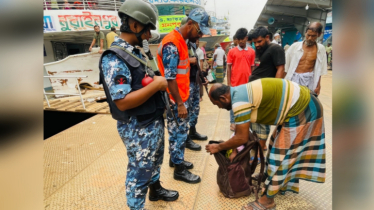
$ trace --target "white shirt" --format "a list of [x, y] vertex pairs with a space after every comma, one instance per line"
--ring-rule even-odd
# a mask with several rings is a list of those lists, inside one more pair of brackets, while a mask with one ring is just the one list
[[218, 47], [215, 51], [213, 55], [214, 58], [214, 55], [218, 55], [216, 57], [216, 61], [217, 65], [222, 66], [223, 66], [223, 63], [225, 55], [225, 51], [220, 47]]
[[291, 45], [286, 44], [284, 48], [285, 51], [287, 51], [290, 46]]
[[196, 54], [198, 58], [198, 63], [200, 67], [201, 69], [202, 67], [200, 65], [200, 61], [203, 60], [204, 60], [204, 54], [202, 50], [198, 47], [196, 50]]
[[[304, 42], [296, 42], [289, 47], [286, 53], [286, 58], [285, 71], [287, 74], [285, 78], [285, 79], [290, 80], [295, 72], [300, 60], [302, 57], [304, 52], [302, 47], [303, 47]], [[313, 72], [314, 72], [314, 74], [313, 91], [317, 86], [318, 82], [320, 78], [320, 76], [328, 74], [327, 73], [327, 69], [326, 52], [325, 47], [321, 44], [318, 43], [317, 46], [318, 50], [317, 51], [317, 57], [315, 65]]]

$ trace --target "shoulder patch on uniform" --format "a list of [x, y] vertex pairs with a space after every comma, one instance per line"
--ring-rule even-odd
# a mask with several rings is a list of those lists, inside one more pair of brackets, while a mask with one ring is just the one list
[[114, 83], [118, 85], [119, 84], [127, 84], [127, 82], [128, 82], [126, 77], [122, 75], [117, 75], [114, 79]]

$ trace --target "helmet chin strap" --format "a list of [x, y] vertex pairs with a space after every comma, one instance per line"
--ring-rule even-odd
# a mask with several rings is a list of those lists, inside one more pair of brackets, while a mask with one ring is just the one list
[[141, 37], [142, 34], [145, 33], [145, 32], [147, 28], [146, 26], [139, 32], [137, 33], [132, 31], [129, 26], [128, 22], [128, 18], [127, 17], [123, 17], [122, 20], [122, 22], [125, 22], [125, 27], [122, 29], [128, 33], [133, 33], [136, 37], [137, 38], [139, 43], [138, 45], [141, 47], [143, 47], [143, 42], [142, 44], [143, 39]]
[[139, 42], [138, 46], [139, 45], [141, 47], [143, 47], [143, 38], [142, 40], [141, 35], [145, 32], [146, 28], [145, 26], [139, 33], [135, 33], [133, 32], [137, 38]]

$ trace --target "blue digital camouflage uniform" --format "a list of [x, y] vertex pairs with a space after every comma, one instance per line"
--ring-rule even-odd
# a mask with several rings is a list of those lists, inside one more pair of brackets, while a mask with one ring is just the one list
[[[128, 161], [126, 181], [126, 191], [127, 205], [132, 209], [141, 209], [144, 207], [145, 199], [149, 184], [152, 184], [160, 178], [160, 169], [163, 160], [164, 146], [164, 122], [162, 118], [144, 127], [139, 126], [136, 117], [131, 117], [128, 123], [117, 121], [117, 129], [121, 138], [127, 149]], [[131, 84], [132, 78], [130, 70], [123, 61], [113, 54], [110, 53], [102, 58], [102, 69], [104, 74], [105, 80], [110, 92], [112, 101], [124, 98], [131, 90]], [[141, 53], [122, 39], [118, 37], [116, 37], [112, 45], [122, 46], [135, 55], [140, 58], [142, 57]]]
[[[171, 157], [171, 161], [176, 164], [180, 164], [184, 161], [184, 157], [185, 143], [187, 138], [189, 117], [185, 118], [178, 118], [178, 108], [177, 104], [173, 104], [171, 108], [178, 121], [179, 126], [178, 128], [172, 116], [167, 115], [167, 125], [169, 136], [169, 152]], [[163, 61], [165, 77], [167, 80], [171, 80], [176, 79], [177, 71], [177, 66], [179, 62], [179, 54], [176, 46], [172, 43], [168, 43], [163, 46], [162, 52], [163, 56]], [[187, 110], [189, 106], [189, 99], [184, 104]]]
[[189, 113], [189, 123], [190, 127], [192, 127], [196, 126], [200, 109], [200, 87], [198, 83], [196, 82], [190, 82], [190, 93], [189, 102], [190, 106]]
[[[189, 102], [190, 106], [189, 113], [189, 123], [190, 127], [192, 127], [196, 126], [200, 109], [200, 85], [196, 82], [194, 82], [190, 81], [190, 86], [189, 90], [190, 90]], [[191, 46], [195, 49], [196, 48], [196, 44]], [[197, 58], [198, 63], [199, 62], [199, 58]]]

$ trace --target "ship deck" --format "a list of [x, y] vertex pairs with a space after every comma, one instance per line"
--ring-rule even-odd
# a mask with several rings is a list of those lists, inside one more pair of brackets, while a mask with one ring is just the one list
[[[125, 188], [126, 168], [128, 161], [125, 147], [116, 130], [116, 121], [108, 114], [99, 114], [49, 138], [44, 141], [44, 197], [45, 209], [127, 209]], [[168, 135], [165, 128], [165, 147], [164, 162], [161, 169], [161, 177], [162, 185], [166, 188], [179, 191], [180, 196], [178, 200], [173, 202], [167, 202], [161, 201], [153, 202], [146, 200], [145, 209], [176, 209], [181, 210], [188, 209], [239, 209], [248, 202], [256, 200], [254, 195], [235, 199], [225, 198], [220, 192], [216, 182], [216, 175], [218, 166], [213, 156], [206, 153], [204, 149], [197, 152], [186, 149], [185, 159], [194, 163], [195, 167], [191, 171], [201, 176], [203, 182], [196, 184], [188, 184], [173, 179], [173, 168], [168, 167]], [[329, 74], [322, 77], [322, 89], [319, 98], [324, 107], [326, 138], [326, 163], [327, 171], [326, 182], [322, 184], [304, 181], [300, 181], [300, 194], [288, 192], [284, 195], [275, 196], [278, 210], [303, 209], [332, 209], [332, 72], [329, 70]], [[212, 104], [204, 93], [197, 129], [200, 133], [208, 135], [209, 139], [220, 140], [227, 140], [232, 133], [229, 129], [229, 112], [218, 108]], [[90, 105], [91, 109], [100, 111], [99, 105]], [[194, 141], [204, 147], [208, 141]], [[56, 111], [60, 107], [55, 103]]]

